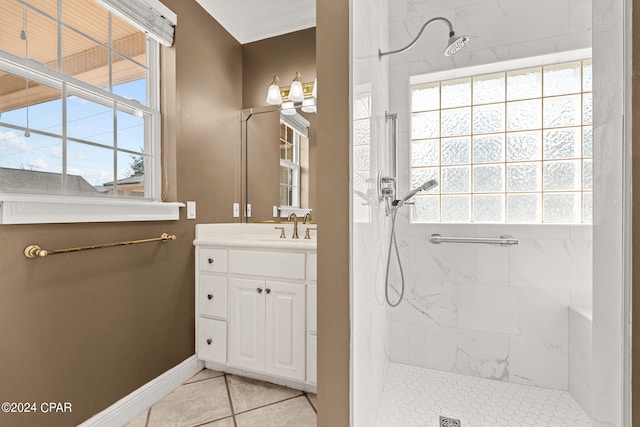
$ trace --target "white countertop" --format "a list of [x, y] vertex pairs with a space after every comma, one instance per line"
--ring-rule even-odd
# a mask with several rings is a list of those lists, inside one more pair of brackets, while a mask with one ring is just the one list
[[[202, 224], [196, 225], [196, 238], [193, 243], [195, 245], [233, 247], [238, 248], [252, 248], [305, 251], [317, 251], [316, 231], [311, 231], [312, 239], [304, 239], [306, 227], [317, 228], [316, 224], [298, 224], [299, 239], [292, 239], [293, 229], [293, 224], [280, 223], [266, 224], [250, 224], [237, 223], [233, 224]], [[273, 227], [285, 227], [285, 233], [287, 237], [283, 239], [279, 238], [280, 231]]]

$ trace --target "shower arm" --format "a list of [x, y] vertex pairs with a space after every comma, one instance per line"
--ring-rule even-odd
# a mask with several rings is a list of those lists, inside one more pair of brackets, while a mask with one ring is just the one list
[[454, 33], [452, 24], [449, 20], [443, 17], [436, 17], [431, 19], [424, 23], [417, 36], [406, 46], [402, 48], [393, 51], [383, 52], [379, 48], [378, 51], [379, 61], [381, 61], [383, 56], [404, 52], [414, 46], [421, 36], [427, 26], [431, 23], [439, 20], [443, 21], [447, 23], [449, 27], [449, 36], [451, 37]]

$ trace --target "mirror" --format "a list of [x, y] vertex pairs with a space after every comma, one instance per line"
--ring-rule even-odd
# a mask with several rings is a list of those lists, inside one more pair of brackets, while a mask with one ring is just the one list
[[294, 212], [301, 218], [307, 212], [311, 213], [313, 221], [317, 220], [313, 209], [315, 205], [316, 161], [315, 139], [316, 115], [312, 113], [305, 113], [296, 108], [295, 114], [284, 114], [293, 110], [282, 111], [279, 106], [245, 109], [242, 113], [243, 153], [242, 218], [243, 222], [286, 221], [289, 213]]

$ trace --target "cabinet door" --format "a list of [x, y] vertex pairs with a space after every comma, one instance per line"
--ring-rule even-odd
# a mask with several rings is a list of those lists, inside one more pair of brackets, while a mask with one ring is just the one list
[[264, 321], [265, 311], [265, 281], [230, 278], [228, 282], [229, 290], [229, 310], [228, 314], [229, 330], [229, 362], [233, 365], [254, 370], [264, 370], [265, 362], [265, 325]]
[[267, 281], [265, 285], [266, 301], [266, 371], [277, 375], [303, 381], [305, 380], [305, 285], [274, 282]]

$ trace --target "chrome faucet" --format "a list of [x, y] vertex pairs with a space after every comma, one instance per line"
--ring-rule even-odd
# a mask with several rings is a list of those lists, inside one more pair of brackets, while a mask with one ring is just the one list
[[293, 213], [290, 213], [287, 219], [290, 222], [292, 219], [293, 218], [294, 225], [293, 229], [293, 233], [292, 238], [297, 239], [299, 238], [298, 231], [298, 218], [296, 214], [292, 212]]
[[312, 219], [311, 214], [310, 212], [306, 212], [303, 218], [303, 224], [305, 224]]

